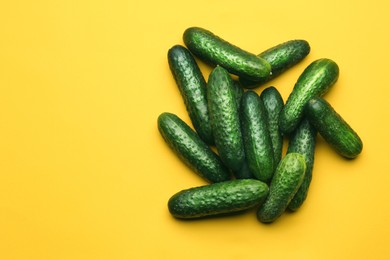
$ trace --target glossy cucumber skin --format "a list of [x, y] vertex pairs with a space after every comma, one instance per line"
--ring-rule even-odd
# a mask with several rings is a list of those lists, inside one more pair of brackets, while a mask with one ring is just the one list
[[174, 114], [165, 112], [158, 117], [158, 128], [160, 133], [165, 141], [184, 163], [188, 165], [194, 172], [205, 179], [209, 182], [220, 182], [230, 180], [231, 178], [229, 171], [216, 154], [211, 149], [187, 124]]
[[233, 81], [231, 77], [225, 69], [219, 66], [217, 66], [209, 75], [207, 91], [209, 113], [216, 147], [219, 154], [222, 160], [232, 171], [236, 171], [240, 170], [244, 161], [244, 148], [242, 138], [237, 102], [235, 94], [232, 88], [233, 86]]
[[277, 166], [282, 157], [283, 141], [283, 136], [279, 128], [279, 121], [281, 110], [283, 109], [284, 103], [282, 96], [279, 92], [275, 87], [271, 86], [263, 90], [260, 97], [263, 102], [265, 109], [267, 112], [268, 123], [268, 127], [272, 143], [274, 154], [274, 162]]
[[213, 144], [213, 136], [208, 111], [206, 82], [192, 54], [184, 46], [176, 45], [168, 50], [168, 61], [170, 69], [179, 89], [192, 123], [195, 129], [203, 141], [209, 144]]
[[[255, 178], [252, 172], [250, 170], [245, 157], [244, 160], [244, 161], [242, 166], [240, 170], [232, 172], [237, 179], [253, 179]], [[244, 90], [241, 85], [237, 80], [233, 80], [233, 88], [235, 96], [235, 98], [238, 110], [239, 116], [241, 116], [240, 111], [242, 97], [244, 93]], [[245, 156], [245, 152], [244, 155]]]
[[241, 114], [242, 132], [244, 143], [245, 154], [249, 169], [257, 179], [266, 182], [270, 181], [274, 172], [275, 165], [274, 164], [274, 159], [273, 148], [271, 139], [268, 128], [267, 112], [266, 111], [263, 103], [259, 96], [254, 91], [248, 91], [243, 94], [241, 105]]
[[302, 154], [305, 158], [306, 167], [305, 176], [301, 185], [291, 201], [288, 206], [288, 209], [292, 211], [296, 211], [303, 203], [306, 199], [312, 178], [312, 172], [314, 164], [314, 156], [316, 141], [317, 131], [305, 117], [291, 136], [290, 139], [287, 151], [287, 153], [297, 153]]
[[183, 40], [188, 49], [198, 57], [206, 62], [222, 66], [231, 73], [252, 80], [261, 80], [264, 78], [268, 77], [271, 71], [271, 66], [267, 61], [232, 44], [226, 41], [205, 29], [197, 27], [192, 27], [185, 30], [183, 36]]
[[259, 180], [246, 179], [244, 180], [234, 180], [203, 186], [188, 189], [178, 192], [169, 199], [168, 204], [168, 208], [173, 217], [189, 219], [236, 212], [242, 211], [256, 206], [262, 203], [268, 194], [269, 189], [267, 185]]
[[268, 197], [258, 210], [257, 214], [258, 220], [264, 223], [269, 223], [274, 221], [281, 216], [294, 196], [301, 184], [303, 180], [306, 168], [304, 155], [296, 153], [289, 153], [281, 160], [276, 170], [270, 185]]
[[309, 43], [305, 40], [298, 39], [288, 41], [275, 46], [257, 55], [270, 63], [271, 67], [271, 72], [270, 77], [264, 78], [260, 81], [251, 81], [244, 78], [240, 78], [241, 85], [246, 88], [254, 88], [267, 82], [271, 80], [280, 75], [304, 59], [310, 52], [310, 47]]
[[329, 59], [323, 58], [315, 61], [310, 64], [299, 77], [293, 89], [288, 98], [280, 116], [280, 130], [285, 134], [290, 134], [298, 125], [303, 115], [303, 110], [305, 105], [310, 98], [324, 95], [337, 80], [339, 75], [339, 67], [335, 62]]
[[350, 126], [334, 109], [327, 101], [320, 97], [316, 97], [309, 100], [305, 107], [305, 115], [318, 131], [319, 133], [330, 146], [333, 147], [336, 152], [347, 158], [352, 159], [358, 156], [361, 152], [363, 148], [363, 144], [361, 139], [357, 133]]

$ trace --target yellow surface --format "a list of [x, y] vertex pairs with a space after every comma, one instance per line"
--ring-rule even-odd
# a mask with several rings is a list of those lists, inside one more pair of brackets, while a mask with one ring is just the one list
[[[95, 259], [376, 259], [390, 259], [390, 222], [389, 111], [390, 25], [388, 1], [254, 1], [105, 1], [45, 0], [29, 1], [15, 0], [0, 2], [0, 259]], [[168, 67], [166, 55], [169, 48], [175, 44], [182, 44], [182, 33], [189, 26], [201, 26], [255, 54], [286, 40], [300, 38], [308, 40], [312, 48], [310, 55], [300, 64], [269, 84], [277, 87], [285, 100], [299, 75], [307, 65], [316, 59], [326, 57], [334, 60], [340, 65], [340, 78], [326, 98], [360, 135], [364, 142], [364, 151], [356, 160], [348, 161], [338, 156], [320, 137], [317, 146], [313, 179], [308, 199], [298, 212], [284, 215], [271, 225], [260, 224], [256, 219], [254, 210], [240, 215], [196, 221], [177, 221], [169, 215], [166, 204], [170, 196], [182, 189], [205, 184], [177, 159], [164, 143], [157, 130], [156, 119], [164, 111], [172, 112], [189, 122], [182, 100]], [[202, 63], [201, 67], [207, 79], [210, 68]]]

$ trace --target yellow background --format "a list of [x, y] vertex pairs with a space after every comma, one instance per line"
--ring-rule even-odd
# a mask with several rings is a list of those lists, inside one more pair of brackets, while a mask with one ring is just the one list
[[[236, 259], [390, 259], [390, 200], [389, 134], [390, 102], [389, 1], [311, 1], [307, 0], [287, 1], [153, 1], [85, 0], [29, 1], [15, 0], [0, 2], [0, 259]], [[268, 84], [276, 86], [286, 100], [299, 74], [314, 60], [325, 57], [335, 60], [340, 68], [340, 79], [325, 97], [360, 135], [364, 143], [363, 153], [356, 159], [349, 161], [338, 156], [322, 139], [318, 139], [312, 185], [307, 201], [298, 212], [284, 215], [270, 226], [256, 221], [255, 210], [235, 216], [194, 221], [177, 221], [169, 215], [166, 204], [170, 196], [182, 189], [205, 184], [177, 159], [162, 140], [157, 129], [156, 120], [159, 114], [166, 111], [175, 113], [189, 123], [183, 102], [168, 67], [166, 55], [169, 48], [176, 44], [182, 44], [182, 33], [189, 26], [200, 26], [253, 53], [257, 53], [282, 42], [297, 38], [306, 39], [311, 45], [311, 53], [303, 62]], [[210, 68], [201, 63], [201, 68], [207, 79]], [[259, 94], [265, 87], [256, 90]]]

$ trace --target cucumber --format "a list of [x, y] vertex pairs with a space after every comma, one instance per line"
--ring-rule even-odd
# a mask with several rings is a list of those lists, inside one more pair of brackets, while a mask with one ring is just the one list
[[239, 111], [240, 109], [241, 103], [241, 99], [244, 93], [244, 90], [241, 85], [237, 80], [233, 80], [233, 84], [232, 88], [235, 96], [236, 104]]
[[310, 123], [305, 117], [301, 122], [298, 127], [291, 136], [288, 147], [287, 153], [297, 153], [302, 154], [305, 158], [306, 167], [305, 176], [301, 185], [291, 201], [288, 206], [288, 209], [292, 211], [296, 211], [303, 203], [306, 199], [312, 178], [312, 173], [314, 162], [314, 155], [316, 140], [317, 131]]
[[268, 223], [274, 221], [283, 214], [291, 200], [294, 196], [301, 184], [303, 180], [306, 168], [304, 155], [296, 153], [289, 153], [281, 160], [272, 179], [269, 189], [269, 195], [265, 201], [257, 211], [258, 220], [264, 223]]
[[206, 82], [195, 60], [189, 50], [184, 47], [179, 45], [176, 45], [168, 50], [168, 61], [170, 69], [179, 89], [192, 123], [197, 133], [198, 133], [202, 140], [209, 144], [213, 144], [213, 136], [208, 113]]
[[[242, 166], [240, 170], [232, 172], [237, 179], [251, 179], [255, 178], [251, 171], [250, 171], [249, 167], [245, 158], [245, 152], [244, 155], [244, 161]], [[241, 85], [237, 80], [233, 80], [233, 88], [236, 102], [239, 114], [240, 117], [241, 100], [244, 93], [244, 90]]]
[[233, 88], [233, 81], [231, 77], [225, 69], [219, 66], [218, 66], [209, 74], [207, 92], [209, 112], [214, 139], [217, 150], [223, 162], [233, 171], [239, 171], [241, 168], [244, 161], [244, 149], [240, 126], [240, 122], [236, 98]]
[[352, 159], [358, 156], [361, 152], [363, 148], [363, 144], [361, 139], [355, 131], [351, 127], [334, 109], [329, 103], [322, 98], [316, 97], [309, 100], [309, 101], [305, 107], [305, 114], [309, 120], [314, 126], [327, 143], [329, 143], [335, 150], [339, 154], [347, 158]]
[[220, 159], [211, 149], [187, 124], [174, 114], [165, 112], [158, 117], [158, 128], [164, 140], [183, 162], [189, 166], [194, 172], [205, 179], [209, 182], [220, 182], [229, 180], [231, 177], [229, 172]]
[[310, 98], [317, 96], [323, 96], [337, 80], [339, 75], [339, 69], [337, 64], [333, 61], [329, 59], [323, 58], [315, 61], [310, 64], [299, 77], [293, 89], [288, 98], [280, 116], [280, 129], [284, 134], [288, 134], [294, 131], [302, 117], [304, 106]]
[[189, 50], [201, 59], [208, 63], [222, 66], [231, 73], [241, 77], [257, 81], [268, 77], [271, 71], [271, 66], [267, 61], [232, 44], [222, 39], [211, 32], [205, 29], [197, 27], [193, 27], [186, 29], [183, 35], [183, 41]]
[[268, 127], [272, 143], [274, 155], [274, 165], [278, 165], [282, 157], [283, 141], [283, 137], [279, 128], [279, 121], [281, 110], [283, 109], [284, 103], [281, 95], [275, 87], [271, 86], [263, 90], [260, 97], [263, 102], [265, 109], [267, 112], [268, 123]]
[[239, 79], [241, 84], [246, 88], [254, 88], [267, 82], [273, 79], [278, 76], [304, 59], [308, 55], [310, 51], [310, 47], [309, 43], [305, 40], [291, 40], [275, 46], [263, 52], [258, 55], [259, 57], [264, 59], [270, 63], [271, 67], [271, 76], [264, 78], [260, 81], [253, 81], [242, 78]]
[[249, 169], [257, 179], [266, 182], [270, 181], [274, 172], [274, 157], [272, 143], [268, 128], [267, 113], [263, 103], [259, 96], [253, 91], [248, 91], [243, 94], [241, 105], [241, 114], [242, 132], [244, 143], [245, 154]]
[[188, 219], [237, 212], [245, 210], [256, 206], [262, 203], [268, 194], [269, 189], [267, 185], [261, 181], [250, 179], [244, 180], [234, 180], [212, 184], [211, 185], [201, 186], [180, 191], [171, 197], [168, 202], [168, 208], [170, 213], [177, 218], [184, 218]]

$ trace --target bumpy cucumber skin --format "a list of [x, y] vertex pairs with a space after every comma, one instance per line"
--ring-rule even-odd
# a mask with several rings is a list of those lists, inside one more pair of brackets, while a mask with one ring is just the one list
[[309, 188], [312, 178], [312, 172], [314, 164], [314, 155], [316, 142], [317, 130], [310, 123], [305, 117], [291, 136], [290, 139], [287, 151], [287, 153], [297, 153], [302, 154], [305, 158], [306, 167], [305, 176], [301, 185], [291, 201], [288, 206], [288, 209], [292, 211], [296, 211], [303, 203], [306, 200]]
[[295, 130], [303, 115], [303, 110], [305, 105], [310, 98], [317, 96], [321, 96], [324, 94], [334, 85], [338, 78], [339, 74], [339, 66], [332, 60], [324, 58], [315, 61], [310, 64], [299, 77], [293, 89], [288, 98], [280, 116], [280, 129], [284, 134], [288, 134]]
[[222, 160], [232, 171], [236, 171], [240, 170], [244, 161], [244, 149], [241, 132], [239, 115], [237, 106], [237, 102], [235, 94], [233, 90], [233, 81], [231, 77], [225, 69], [219, 66], [217, 66], [209, 75], [207, 91], [209, 113], [216, 147], [219, 154]]
[[261, 99], [267, 112], [268, 123], [268, 127], [272, 143], [274, 154], [274, 162], [277, 166], [282, 157], [283, 141], [283, 137], [281, 132], [279, 128], [279, 121], [281, 110], [283, 109], [284, 103], [282, 96], [279, 92], [275, 87], [271, 86], [263, 90], [260, 96]]
[[351, 159], [356, 158], [361, 152], [363, 148], [363, 144], [361, 139], [355, 131], [351, 127], [334, 109], [329, 103], [322, 98], [316, 97], [308, 101], [305, 107], [305, 115], [318, 131], [322, 138], [334, 148], [336, 152], [345, 157]]
[[244, 90], [241, 85], [237, 80], [233, 80], [233, 84], [232, 87], [235, 97], [236, 103], [238, 110], [240, 110], [241, 100], [244, 93]]
[[[255, 178], [251, 171], [250, 171], [249, 167], [245, 158], [242, 166], [240, 170], [232, 172], [237, 179], [253, 179]], [[241, 116], [240, 114], [241, 100], [244, 93], [244, 90], [241, 85], [237, 80], [233, 80], [233, 88], [236, 102], [239, 114], [239, 116]]]
[[165, 112], [158, 117], [158, 128], [164, 140], [183, 162], [189, 166], [194, 172], [205, 179], [209, 182], [220, 182], [230, 180], [231, 178], [229, 171], [216, 154], [211, 149], [187, 124], [174, 114]]
[[241, 115], [242, 131], [246, 160], [250, 170], [257, 179], [266, 182], [270, 181], [274, 172], [274, 159], [273, 148], [271, 139], [268, 128], [267, 112], [266, 111], [263, 103], [259, 96], [254, 91], [248, 91], [243, 94], [241, 105]]
[[267, 185], [259, 180], [249, 179], [243, 180], [234, 180], [223, 182], [192, 188], [178, 192], [169, 199], [168, 204], [168, 208], [173, 217], [189, 219], [236, 212], [245, 210], [256, 206], [262, 203], [268, 194], [269, 189]]
[[170, 69], [176, 82], [182, 96], [191, 121], [195, 129], [203, 141], [209, 144], [213, 144], [213, 136], [208, 112], [207, 95], [207, 84], [195, 60], [189, 50], [184, 47], [179, 45], [174, 45], [168, 52], [168, 61]]
[[254, 88], [267, 82], [271, 80], [280, 75], [304, 59], [310, 52], [310, 47], [309, 43], [305, 40], [298, 39], [288, 41], [275, 46], [257, 55], [270, 63], [271, 67], [271, 75], [268, 77], [260, 81], [251, 81], [244, 78], [239, 79], [244, 88]]
[[231, 73], [242, 77], [256, 81], [268, 77], [271, 71], [271, 66], [267, 61], [232, 44], [215, 35], [211, 32], [202, 28], [196, 27], [187, 28], [183, 35], [183, 41], [189, 50], [201, 59], [209, 63], [219, 65], [223, 67]]
[[270, 185], [268, 197], [258, 210], [257, 214], [258, 220], [264, 223], [269, 223], [274, 221], [283, 214], [291, 200], [294, 196], [301, 184], [303, 180], [306, 168], [304, 155], [296, 153], [289, 153], [280, 161]]

